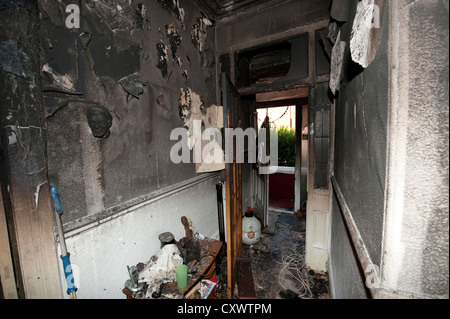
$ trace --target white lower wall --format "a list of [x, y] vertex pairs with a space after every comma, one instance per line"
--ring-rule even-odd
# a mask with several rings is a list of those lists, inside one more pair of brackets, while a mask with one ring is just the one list
[[[181, 222], [181, 217], [185, 216], [192, 220], [194, 226], [198, 232], [207, 237], [219, 239], [216, 184], [219, 182], [218, 175], [212, 175], [211, 177], [167, 196], [163, 195], [145, 205], [138, 205], [136, 209], [130, 208], [127, 213], [118, 213], [116, 218], [111, 218], [93, 227], [88, 227], [81, 231], [72, 231], [66, 234], [66, 242], [72, 265], [75, 283], [78, 289], [77, 294], [78, 299], [117, 298], [122, 299], [126, 297], [122, 292], [125, 282], [128, 278], [127, 265], [131, 266], [141, 262], [146, 262], [160, 250], [159, 234], [167, 231], [172, 232], [177, 240], [184, 238], [184, 228]], [[69, 297], [66, 293], [67, 287], [61, 265], [60, 272], [64, 296]]]

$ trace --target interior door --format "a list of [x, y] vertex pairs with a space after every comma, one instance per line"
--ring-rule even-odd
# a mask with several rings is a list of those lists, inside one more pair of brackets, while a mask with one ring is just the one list
[[332, 114], [331, 103], [328, 97], [328, 82], [323, 82], [310, 85], [309, 108], [308, 114], [309, 116], [309, 157], [307, 181], [308, 187], [307, 215], [306, 222], [306, 249], [305, 260], [307, 267], [321, 271], [327, 271], [327, 267], [330, 231], [330, 205], [331, 187], [330, 176], [332, 152], [331, 142], [332, 128]]
[[[233, 156], [227, 157], [232, 159], [231, 163], [227, 161], [225, 165], [226, 181], [226, 215], [227, 259], [227, 288], [228, 298], [232, 299], [236, 280], [236, 259], [241, 256], [242, 246], [242, 180], [241, 182], [242, 170], [241, 164], [236, 159], [236, 143], [234, 139], [233, 141], [224, 141], [227, 143], [233, 143]], [[240, 95], [234, 87], [225, 73], [222, 73], [222, 94], [224, 113], [224, 127], [233, 129], [239, 127], [239, 119], [238, 114], [240, 102]]]
[[[268, 217], [269, 195], [269, 175], [267, 171], [269, 167], [269, 163], [262, 163], [259, 156], [254, 170], [252, 170], [253, 187], [254, 193], [254, 205], [262, 217], [264, 226], [268, 226]], [[270, 157], [270, 141], [269, 118], [267, 115], [261, 126], [261, 129], [266, 129], [265, 141], [261, 144], [258, 138], [258, 151], [266, 151], [266, 155]], [[255, 129], [258, 125], [257, 114], [255, 111], [254, 117]], [[259, 169], [261, 168], [268, 168], [264, 171]]]

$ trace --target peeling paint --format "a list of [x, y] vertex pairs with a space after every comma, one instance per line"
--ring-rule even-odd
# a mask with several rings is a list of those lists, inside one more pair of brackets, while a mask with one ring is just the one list
[[331, 22], [328, 27], [328, 32], [327, 37], [330, 41], [331, 43], [335, 44], [338, 32], [338, 27], [336, 22]]
[[193, 120], [196, 116], [195, 115], [202, 106], [202, 102], [200, 96], [194, 92], [189, 88], [185, 91], [182, 87], [181, 90], [181, 94], [179, 100], [179, 113], [180, 117], [184, 122], [185, 127], [188, 129], [188, 147], [192, 150], [195, 143], [195, 138], [193, 132]]
[[34, 195], [35, 199], [35, 208], [32, 210], [35, 211], [38, 209], [39, 196], [41, 187], [47, 183], [47, 181], [45, 181], [37, 185]]
[[114, 0], [99, 0], [89, 4], [88, 7], [92, 8], [107, 26], [114, 32], [121, 30], [125, 30], [129, 31], [133, 29], [135, 25], [135, 21], [129, 16], [130, 10], [131, 0], [117, 0], [117, 2]]
[[8, 141], [9, 145], [11, 145], [17, 143], [17, 138], [15, 133], [14, 132], [10, 132], [12, 133], [8, 135], [8, 139], [9, 143]]
[[190, 78], [188, 76], [188, 72], [185, 68], [185, 70], [183, 70], [182, 75], [185, 79], [186, 81]]
[[204, 52], [206, 44], [207, 34], [207, 28], [213, 26], [213, 24], [211, 20], [207, 18], [197, 18], [195, 23], [192, 27], [191, 34], [191, 38], [192, 42], [199, 52]]
[[167, 10], [169, 13], [176, 17], [182, 22], [184, 21], [185, 13], [184, 9], [179, 7], [179, 0], [158, 0], [158, 4], [163, 8]]
[[158, 62], [157, 67], [159, 68], [164, 79], [168, 79], [168, 57], [167, 48], [163, 41], [162, 40], [156, 44], [158, 58]]
[[117, 0], [116, 7], [119, 12], [123, 14], [131, 11], [131, 5], [133, 0]]
[[191, 106], [191, 89], [186, 90], [186, 91], [182, 88], [180, 89], [181, 93], [179, 100], [179, 115], [182, 120], [186, 123], [187, 120], [190, 114]]
[[170, 24], [165, 26], [166, 30], [166, 34], [170, 45], [171, 53], [173, 59], [177, 64], [180, 68], [182, 65], [182, 59], [177, 56], [177, 52], [180, 45], [181, 45], [182, 37], [180, 36], [178, 31], [173, 23]]
[[342, 79], [344, 74], [343, 73], [344, 55], [346, 46], [346, 42], [340, 40], [340, 33], [339, 31], [336, 41], [335, 45], [333, 46], [331, 59], [330, 74], [330, 79], [329, 83], [331, 91], [335, 94], [340, 88], [340, 82]]
[[137, 15], [137, 20], [136, 24], [137, 28], [141, 28], [145, 30], [146, 29], [151, 30], [151, 26], [150, 22], [146, 17], [147, 10], [147, 6], [143, 3], [139, 3], [137, 7], [136, 13]]
[[350, 38], [350, 48], [352, 60], [358, 63], [365, 68], [372, 62], [376, 55], [380, 40], [380, 29], [383, 9], [384, 9], [385, 0], [363, 0], [358, 2], [357, 9]]

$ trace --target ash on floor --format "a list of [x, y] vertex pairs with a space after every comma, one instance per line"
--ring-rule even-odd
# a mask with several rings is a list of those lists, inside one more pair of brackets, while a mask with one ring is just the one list
[[242, 256], [250, 258], [255, 289], [257, 298], [262, 299], [316, 299], [329, 298], [328, 279], [328, 273], [316, 272], [304, 267], [306, 217], [300, 218], [294, 214], [269, 212], [269, 218], [273, 219], [275, 225], [274, 234], [269, 234], [263, 233], [261, 239], [257, 244], [251, 245], [243, 245]]

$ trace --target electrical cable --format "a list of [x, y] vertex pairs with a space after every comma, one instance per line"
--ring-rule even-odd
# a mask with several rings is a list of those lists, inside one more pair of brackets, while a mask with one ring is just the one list
[[[307, 278], [305, 278], [306, 275], [302, 272], [305, 268], [304, 259], [303, 255], [302, 255], [293, 249], [289, 248], [282, 251], [282, 261], [283, 267], [280, 272], [278, 278], [279, 284], [284, 290], [288, 290], [283, 284], [281, 278], [283, 273], [288, 273], [285, 275], [290, 275], [296, 279], [301, 285], [300, 290], [299, 296], [303, 299], [312, 299], [312, 293], [309, 286]], [[287, 254], [290, 250], [292, 253]]]

